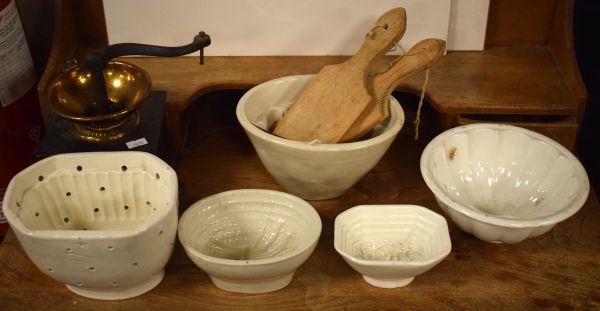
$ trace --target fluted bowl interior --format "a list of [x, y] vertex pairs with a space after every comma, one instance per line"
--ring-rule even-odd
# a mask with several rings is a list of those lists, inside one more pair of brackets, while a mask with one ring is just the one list
[[305, 201], [295, 196], [277, 191], [253, 189], [240, 189], [215, 194], [197, 202], [188, 208], [181, 218], [178, 232], [180, 240], [188, 256], [197, 266], [208, 274], [215, 286], [227, 291], [242, 293], [264, 293], [281, 289], [291, 282], [294, 272], [313, 252], [321, 232], [321, 221], [315, 209]]
[[[175, 204], [168, 195], [170, 191], [167, 181], [170, 176], [163, 172], [164, 168], [160, 167], [154, 170], [146, 170], [142, 162], [136, 163], [127, 158], [120, 162], [113, 162], [110, 169], [91, 167], [80, 162], [75, 159], [68, 167], [44, 169], [19, 176], [19, 181], [26, 180], [30, 181], [10, 209], [27, 230], [86, 230], [123, 231], [134, 230], [151, 216], [162, 212]], [[54, 166], [51, 159], [48, 166]]]
[[377, 287], [392, 288], [406, 286], [418, 275], [427, 271], [443, 260], [451, 250], [451, 243], [447, 224], [445, 219], [440, 215], [424, 207], [413, 205], [363, 205], [349, 208], [335, 218], [334, 245], [336, 250], [351, 267], [363, 275], [366, 282]]
[[204, 255], [220, 259], [251, 261], [291, 256], [314, 243], [320, 234], [320, 221], [313, 209], [303, 205], [291, 204], [276, 198], [278, 194], [273, 191], [249, 190], [237, 190], [214, 195], [191, 206], [181, 219], [180, 230], [180, 238], [184, 245]]
[[513, 227], [541, 226], [558, 222], [567, 218], [579, 210], [587, 198], [589, 191], [588, 177], [580, 162], [565, 148], [549, 138], [535, 132], [514, 126], [487, 123], [462, 126], [446, 131], [431, 141], [423, 152], [421, 160], [421, 171], [425, 181], [440, 202], [449, 208], [485, 223]]
[[164, 274], [164, 268], [172, 252], [177, 230], [178, 183], [176, 175], [170, 166], [152, 154], [141, 152], [94, 152], [57, 155], [40, 161], [22, 171], [11, 180], [3, 203], [3, 209], [12, 228], [28, 256], [41, 272], [62, 283], [75, 293], [89, 298], [113, 300], [129, 298], [148, 292], [161, 281]]
[[445, 220], [440, 216], [416, 206], [390, 205], [372, 206], [364, 205], [352, 209], [340, 215], [336, 220], [336, 228], [335, 247], [342, 253], [360, 260], [399, 262], [423, 262], [447, 254], [451, 245]]

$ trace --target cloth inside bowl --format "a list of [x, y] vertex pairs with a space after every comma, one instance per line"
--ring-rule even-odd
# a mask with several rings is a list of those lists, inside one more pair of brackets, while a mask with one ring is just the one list
[[[282, 118], [285, 113], [293, 103], [293, 101], [288, 101], [284, 102], [279, 102], [270, 107], [265, 111], [261, 113], [254, 119], [249, 121], [254, 125], [263, 130], [267, 132], [272, 133], [272, 131], [275, 127], [278, 121]], [[378, 124], [370, 131], [361, 137], [359, 140], [365, 140], [376, 136], [383, 132], [385, 128], [385, 124], [389, 121], [389, 117], [384, 120]], [[323, 143], [318, 139], [317, 139], [304, 143], [311, 145], [318, 145]]]
[[[265, 111], [257, 116], [254, 120], [250, 120], [252, 124], [265, 131], [271, 133], [278, 121], [282, 118], [285, 113], [294, 102], [289, 101], [287, 102], [280, 102], [270, 107]], [[317, 145], [322, 143], [317, 139], [306, 143], [310, 145]]]

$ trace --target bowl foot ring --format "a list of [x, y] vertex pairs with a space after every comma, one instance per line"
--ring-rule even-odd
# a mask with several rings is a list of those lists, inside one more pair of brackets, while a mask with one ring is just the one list
[[154, 275], [149, 279], [141, 283], [127, 287], [116, 285], [110, 288], [91, 288], [83, 286], [79, 286], [66, 284], [66, 286], [69, 290], [78, 295], [89, 298], [101, 300], [118, 300], [132, 298], [143, 294], [151, 290], [161, 282], [164, 276], [164, 269], [158, 273]]
[[216, 277], [210, 276], [211, 280], [215, 286], [223, 290], [236, 293], [255, 294], [272, 292], [284, 288], [291, 282], [294, 272], [285, 275], [267, 279], [254, 280], [245, 282], [237, 280], [229, 280]]
[[382, 288], [396, 288], [405, 286], [411, 283], [414, 279], [414, 277], [405, 278], [391, 279], [382, 279], [374, 278], [364, 275], [363, 274], [363, 279], [368, 283], [371, 285]]

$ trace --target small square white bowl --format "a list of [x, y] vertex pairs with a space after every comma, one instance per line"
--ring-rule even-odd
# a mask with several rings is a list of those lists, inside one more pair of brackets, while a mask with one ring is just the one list
[[451, 243], [447, 223], [444, 217], [424, 207], [413, 205], [361, 205], [349, 209], [337, 216], [335, 220], [334, 246], [336, 250], [351, 267], [363, 275], [364, 280], [373, 286], [385, 288], [394, 288], [408, 285], [416, 276], [429, 270], [443, 260], [451, 250]]

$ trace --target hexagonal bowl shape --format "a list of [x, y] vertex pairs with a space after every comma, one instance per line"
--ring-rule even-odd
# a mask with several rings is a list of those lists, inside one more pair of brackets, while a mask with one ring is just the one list
[[426, 183], [435, 196], [440, 206], [461, 229], [474, 235], [480, 239], [491, 242], [517, 243], [525, 239], [538, 236], [550, 230], [555, 224], [568, 218], [577, 212], [586, 201], [589, 191], [589, 183], [587, 175], [581, 163], [565, 148], [550, 138], [526, 129], [508, 125], [485, 123], [457, 127], [442, 133], [432, 140], [423, 151], [421, 158], [421, 173]]
[[335, 249], [352, 268], [363, 275], [364, 280], [374, 286], [385, 288], [392, 288], [405, 286], [412, 282], [415, 276], [427, 271], [443, 260], [451, 250], [451, 243], [446, 221], [442, 216], [423, 207], [414, 205], [362, 205], [348, 209], [336, 217], [335, 221], [334, 244]]
[[3, 203], [3, 208], [11, 227], [27, 255], [41, 272], [62, 283], [75, 293], [89, 298], [114, 300], [133, 297], [151, 290], [162, 280], [165, 266], [172, 252], [177, 226], [178, 187], [176, 174], [167, 164], [153, 155], [141, 152], [96, 152], [58, 155], [39, 161], [16, 175], [10, 182]]
[[264, 127], [271, 128], [279, 118], [277, 116], [295, 101], [307, 84], [313, 79], [315, 75], [300, 75], [283, 77], [265, 82], [251, 89], [240, 99], [236, 109], [237, 118], [251, 141], [262, 163], [275, 180], [289, 192], [306, 200], [323, 200], [341, 196], [375, 166], [388, 149], [404, 124], [404, 113], [396, 98], [390, 97], [390, 117], [376, 126], [367, 139], [349, 143], [323, 144], [296, 141], [279, 137], [254, 125], [260, 120], [266, 119]]
[[321, 221], [318, 214], [310, 204], [295, 196], [281, 192], [266, 190], [243, 189], [229, 191], [213, 195], [195, 203], [187, 209], [180, 219], [179, 230], [179, 239], [189, 257], [197, 266], [208, 274], [215, 286], [227, 291], [242, 293], [263, 293], [278, 290], [286, 286], [291, 282], [294, 272], [313, 252], [321, 232]]

